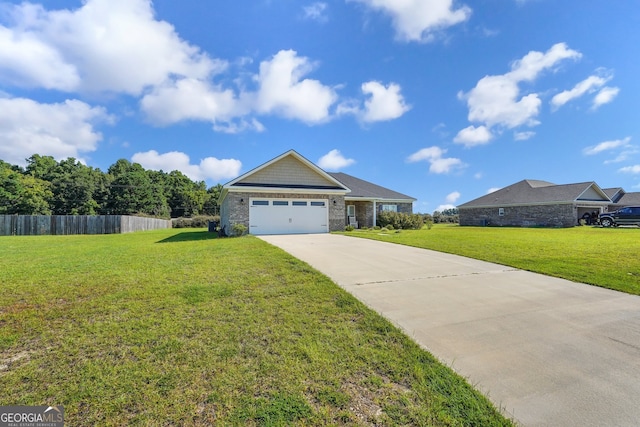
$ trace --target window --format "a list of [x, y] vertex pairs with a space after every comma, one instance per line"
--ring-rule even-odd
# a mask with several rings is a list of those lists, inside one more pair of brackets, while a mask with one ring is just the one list
[[355, 217], [356, 213], [355, 212], [355, 205], [348, 205], [347, 208], [347, 216], [350, 217]]
[[325, 202], [315, 202], [313, 201], [309, 203], [311, 204], [309, 205], [319, 207], [323, 207], [325, 206]]
[[504, 208], [499, 208], [499, 213], [498, 211], [499, 216], [504, 216]]
[[292, 201], [292, 206], [307, 206], [307, 202], [305, 201]]
[[391, 212], [397, 212], [397, 205], [383, 204], [381, 209], [384, 213], [384, 211]]
[[269, 202], [265, 200], [254, 200], [253, 202], [252, 200], [252, 205], [255, 206], [268, 206]]
[[272, 206], [288, 206], [289, 204], [289, 202], [287, 201], [276, 201], [274, 200], [272, 204], [274, 205]]

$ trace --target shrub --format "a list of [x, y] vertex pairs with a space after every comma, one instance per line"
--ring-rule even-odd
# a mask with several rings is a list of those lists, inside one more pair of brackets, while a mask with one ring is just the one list
[[244, 224], [238, 223], [237, 223], [232, 226], [232, 231], [234, 236], [240, 236], [244, 235], [247, 230], [247, 228]]
[[459, 215], [457, 209], [447, 209], [442, 212], [434, 211], [432, 218], [435, 223], [459, 223]]
[[417, 214], [410, 214], [386, 211], [379, 213], [377, 219], [378, 225], [392, 229], [421, 229], [424, 223], [424, 216]]
[[172, 221], [172, 228], [207, 228], [210, 221], [220, 223], [220, 216], [196, 216], [191, 218], [177, 218]]
[[345, 228], [345, 231], [350, 232], [354, 230], [355, 228], [355, 227], [351, 225], [347, 225]]

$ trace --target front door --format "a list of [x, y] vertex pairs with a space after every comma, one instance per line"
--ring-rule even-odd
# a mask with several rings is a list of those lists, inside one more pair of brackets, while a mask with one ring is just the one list
[[356, 216], [355, 211], [355, 205], [347, 205], [347, 217], [354, 217]]

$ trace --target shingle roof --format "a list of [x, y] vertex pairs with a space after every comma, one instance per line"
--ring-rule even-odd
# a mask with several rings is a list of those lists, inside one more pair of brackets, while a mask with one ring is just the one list
[[[597, 191], [603, 191], [593, 182], [589, 182], [561, 185], [556, 185], [550, 182], [534, 180], [524, 180], [512, 185], [488, 194], [466, 203], [459, 206], [459, 208], [489, 206], [530, 205], [552, 203], [571, 203], [575, 201], [592, 186]], [[608, 201], [601, 198], [599, 201]], [[609, 198], [603, 192], [603, 196]]]
[[614, 188], [609, 188], [603, 189], [603, 190], [612, 201], [615, 202], [624, 196], [625, 192], [621, 187], [616, 187]]
[[369, 199], [406, 200], [411, 201], [415, 201], [416, 199], [412, 197], [386, 188], [358, 178], [341, 172], [335, 173], [327, 173], [343, 184], [352, 191], [347, 195], [349, 198], [353, 197], [357, 197]]
[[625, 193], [616, 203], [617, 205], [626, 206], [640, 206], [640, 192], [631, 192], [629, 193]]

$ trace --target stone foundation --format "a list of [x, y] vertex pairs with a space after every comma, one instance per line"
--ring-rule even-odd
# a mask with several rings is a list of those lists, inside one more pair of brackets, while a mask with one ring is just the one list
[[577, 220], [575, 207], [571, 204], [557, 204], [555, 205], [545, 205], [504, 207], [501, 216], [499, 207], [481, 208], [465, 208], [459, 209], [459, 218], [461, 226], [499, 226], [522, 227], [572, 227], [577, 225]]

